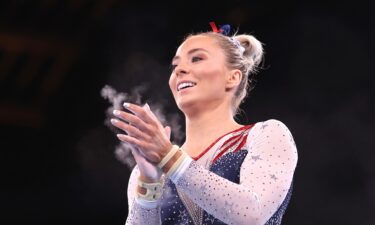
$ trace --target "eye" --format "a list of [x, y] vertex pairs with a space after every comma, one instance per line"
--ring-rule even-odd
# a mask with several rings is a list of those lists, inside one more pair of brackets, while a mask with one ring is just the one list
[[193, 57], [192, 58], [192, 62], [197, 62], [202, 60], [204, 58], [196, 56], [195, 56]]
[[177, 66], [177, 64], [171, 64], [170, 66], [170, 70], [173, 71], [174, 71]]

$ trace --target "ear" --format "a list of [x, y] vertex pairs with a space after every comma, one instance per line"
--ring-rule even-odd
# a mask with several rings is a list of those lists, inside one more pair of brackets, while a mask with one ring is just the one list
[[226, 89], [229, 90], [230, 90], [237, 87], [240, 83], [242, 78], [242, 72], [240, 70], [236, 69], [229, 71], [228, 75], [227, 76], [226, 85]]

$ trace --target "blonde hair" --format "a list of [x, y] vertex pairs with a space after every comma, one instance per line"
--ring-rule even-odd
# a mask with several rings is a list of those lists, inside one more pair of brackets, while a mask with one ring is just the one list
[[247, 34], [235, 35], [231, 37], [224, 35], [220, 33], [210, 32], [206, 32], [187, 36], [185, 39], [186, 40], [191, 37], [201, 35], [211, 37], [215, 39], [220, 47], [222, 48], [226, 56], [226, 60], [229, 68], [234, 69], [239, 69], [242, 73], [242, 77], [241, 81], [236, 90], [233, 100], [233, 111], [236, 115], [240, 105], [244, 100], [250, 90], [253, 89], [252, 80], [253, 82], [253, 77], [258, 71], [258, 67], [263, 57], [264, 52], [263, 50], [262, 43], [253, 36]]

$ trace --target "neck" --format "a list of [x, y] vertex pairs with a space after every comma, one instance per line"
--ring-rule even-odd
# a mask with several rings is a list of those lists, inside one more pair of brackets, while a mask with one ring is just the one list
[[233, 118], [233, 112], [227, 107], [220, 106], [213, 109], [202, 111], [198, 113], [197, 112], [194, 116], [190, 115], [190, 116], [185, 115], [186, 125], [186, 140], [183, 146], [185, 150], [190, 156], [194, 157], [198, 155], [208, 147], [211, 143], [224, 134], [239, 128], [243, 125], [238, 124]]

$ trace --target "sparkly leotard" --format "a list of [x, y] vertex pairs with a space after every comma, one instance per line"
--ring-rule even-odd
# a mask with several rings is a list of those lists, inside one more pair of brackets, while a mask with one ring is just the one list
[[179, 225], [186, 224], [190, 225], [247, 224], [280, 224], [291, 195], [293, 176], [298, 157], [296, 147], [292, 136], [287, 127], [281, 122], [277, 120], [269, 120], [240, 128], [221, 137], [212, 144], [201, 156], [194, 160], [190, 158], [178, 169], [176, 174], [165, 180], [163, 195], [159, 201], [152, 202], [141, 200], [136, 197], [136, 187], [139, 170], [135, 167], [130, 178], [128, 188], [129, 214], [125, 224], [148, 224], [152, 225], [167, 224]]

